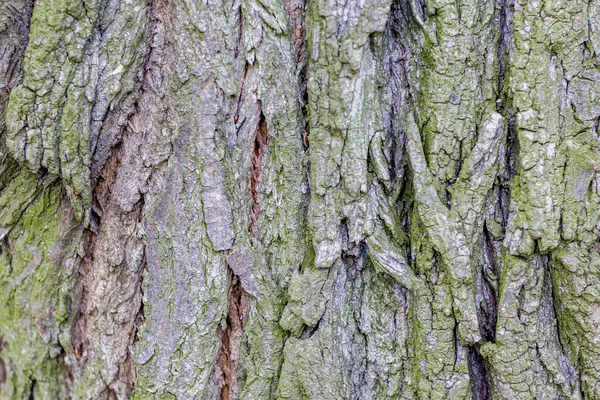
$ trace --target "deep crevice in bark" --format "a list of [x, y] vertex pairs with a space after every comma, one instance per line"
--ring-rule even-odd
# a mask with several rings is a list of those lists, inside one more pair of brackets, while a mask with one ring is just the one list
[[299, 338], [300, 340], [304, 340], [312, 338], [319, 328], [319, 326], [321, 322], [323, 317], [321, 317], [321, 318], [317, 323], [315, 326], [305, 326]]
[[[513, 0], [497, 0], [497, 20], [500, 28], [497, 51], [498, 75], [497, 102], [496, 100], [497, 111], [505, 117], [507, 121], [507, 147], [504, 161], [506, 168], [505, 174], [501, 177], [502, 185], [501, 191], [509, 198], [508, 188], [508, 184], [516, 174], [518, 166], [518, 144], [516, 128], [516, 120], [512, 106], [512, 100], [509, 96], [506, 86], [508, 77], [510, 56], [512, 51], [513, 39], [513, 12], [514, 4]], [[508, 204], [500, 197], [500, 202], [503, 213], [503, 217], [506, 227], [506, 221], [508, 213]]]
[[260, 100], [258, 102], [260, 115], [255, 137], [252, 156], [250, 176], [250, 192], [252, 199], [252, 204], [250, 214], [250, 222], [249, 231], [251, 235], [255, 234], [260, 211], [259, 186], [261, 181], [264, 155], [267, 150], [269, 142], [269, 134], [266, 119], [262, 111], [262, 104]]
[[496, 6], [497, 12], [497, 19], [500, 31], [497, 49], [498, 73], [498, 86], [497, 90], [498, 98], [498, 112], [501, 112], [501, 108], [506, 106], [503, 96], [505, 92], [505, 88], [506, 78], [509, 66], [509, 60], [512, 44], [512, 36], [513, 24], [512, 20], [513, 16], [513, 9], [514, 5], [513, 0], [497, 0]]
[[390, 176], [393, 181], [398, 176], [403, 178], [396, 183], [400, 186], [398, 192], [403, 191], [405, 186], [407, 161], [405, 146], [406, 136], [402, 129], [402, 124], [400, 120], [402, 114], [407, 112], [406, 100], [408, 81], [406, 74], [406, 62], [408, 55], [408, 49], [402, 42], [404, 38], [402, 32], [407, 16], [403, 15], [404, 10], [402, 0], [394, 0], [391, 5], [390, 16], [386, 27], [385, 36], [387, 42], [384, 60], [387, 70], [390, 88], [390, 96], [389, 127], [391, 139]]
[[[236, 41], [234, 49], [234, 57], [237, 59], [241, 50], [243, 49], [243, 34], [244, 18], [242, 9], [241, 4], [238, 4], [237, 15], [238, 13], [238, 24], [237, 29], [238, 29]], [[235, 0], [234, 0], [234, 4], [232, 5], [235, 5]]]
[[29, 392], [28, 400], [35, 400], [35, 389], [37, 382], [35, 378], [32, 378], [31, 381], [31, 386]]
[[[245, 90], [245, 84], [247, 77], [249, 73], [253, 66], [247, 61], [245, 63], [243, 72], [241, 80], [239, 93], [237, 102], [237, 106], [236, 111], [234, 115], [234, 121], [237, 125], [239, 119], [239, 115], [241, 110], [242, 105], [242, 101]], [[245, 119], [237, 126], [238, 131], [244, 125]]]
[[483, 358], [481, 355], [477, 346], [468, 346], [468, 361], [469, 371], [473, 400], [487, 400], [491, 399], [491, 391], [490, 380], [486, 366]]
[[283, 2], [288, 14], [296, 58], [297, 63], [302, 67], [306, 62], [306, 44], [305, 37], [306, 33], [305, 14], [306, 0], [283, 0]]
[[[503, 177], [503, 183], [506, 187], [506, 189], [509, 193], [508, 185], [517, 173], [518, 166], [519, 146], [516, 128], [516, 120], [512, 108], [509, 108], [506, 116], [507, 120], [507, 144], [505, 166], [506, 164], [506, 173]], [[505, 214], [508, 215], [508, 209]]]
[[483, 236], [484, 267], [478, 273], [481, 284], [484, 308], [478, 307], [479, 310], [478, 315], [480, 326], [480, 332], [484, 340], [488, 342], [495, 342], [497, 318], [497, 297], [496, 288], [490, 280], [497, 279], [498, 275], [497, 265], [494, 253], [492, 238], [488, 230], [486, 222], [484, 223]]
[[519, 154], [516, 126], [516, 120], [512, 106], [512, 100], [509, 96], [508, 91], [506, 87], [508, 78], [510, 56], [512, 51], [513, 39], [513, 24], [514, 0], [497, 0], [496, 5], [496, 20], [499, 26], [499, 35], [497, 47], [498, 78], [496, 110], [506, 118], [507, 124], [507, 138], [505, 156], [503, 163], [505, 167], [499, 177], [499, 208], [502, 215], [503, 229], [506, 230], [508, 221], [510, 197], [510, 183], [516, 174], [518, 166], [518, 152]]
[[233, 271], [227, 266], [228, 282], [228, 298], [227, 315], [225, 321], [225, 326], [221, 334], [221, 345], [217, 360], [217, 364], [220, 370], [222, 378], [219, 397], [222, 400], [238, 399], [239, 395], [238, 372], [238, 360], [244, 325], [247, 319], [250, 307], [249, 296], [243, 288], [239, 277], [233, 273]]

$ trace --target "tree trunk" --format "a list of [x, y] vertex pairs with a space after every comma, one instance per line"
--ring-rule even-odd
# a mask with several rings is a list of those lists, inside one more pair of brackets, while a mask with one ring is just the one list
[[600, 399], [600, 143], [600, 0], [39, 0], [1, 0], [0, 15], [0, 399]]

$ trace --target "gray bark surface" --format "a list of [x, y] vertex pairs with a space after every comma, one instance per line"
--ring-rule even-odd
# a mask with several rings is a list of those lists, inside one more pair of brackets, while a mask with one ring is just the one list
[[600, 399], [600, 131], [600, 0], [2, 0], [0, 7], [0, 399]]

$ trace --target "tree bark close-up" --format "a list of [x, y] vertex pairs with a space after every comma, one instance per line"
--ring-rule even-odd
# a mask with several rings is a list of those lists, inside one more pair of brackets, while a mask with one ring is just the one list
[[0, 399], [422, 399], [600, 399], [600, 0], [0, 0]]

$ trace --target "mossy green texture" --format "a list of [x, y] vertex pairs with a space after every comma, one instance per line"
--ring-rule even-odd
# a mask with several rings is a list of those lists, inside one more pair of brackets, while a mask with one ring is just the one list
[[[30, 193], [35, 192], [27, 204], [22, 207], [20, 216], [5, 238], [0, 259], [0, 281], [2, 286], [0, 304], [0, 334], [4, 348], [0, 354], [6, 371], [7, 380], [2, 386], [0, 398], [7, 399], [31, 396], [42, 399], [64, 398], [69, 395], [68, 379], [64, 364], [65, 352], [71, 353], [70, 332], [72, 295], [74, 280], [75, 250], [72, 245], [83, 230], [71, 224], [67, 214], [68, 206], [63, 200], [64, 194], [59, 184], [42, 185], [26, 171], [22, 176], [29, 176], [30, 180], [18, 179], [24, 191], [28, 184]], [[0, 199], [4, 201], [8, 191], [4, 190]]]
[[[590, 269], [597, 257], [592, 244], [597, 240], [598, 198], [594, 185], [599, 146], [592, 115], [598, 115], [595, 103], [596, 68], [592, 66], [594, 57], [581, 57], [578, 48], [585, 53], [590, 30], [594, 30], [594, 6], [578, 1], [561, 4], [547, 1], [533, 2], [516, 1], [514, 11], [514, 50], [510, 59], [507, 81], [508, 94], [516, 117], [515, 124], [518, 143], [518, 169], [510, 187], [511, 198], [509, 223], [506, 232], [504, 262], [506, 269], [502, 278], [497, 332], [507, 332], [493, 345], [486, 345], [481, 351], [493, 367], [498, 395], [528, 398], [544, 396], [540, 391], [547, 390], [546, 396], [560, 395], [569, 398], [578, 398], [580, 392], [587, 398], [599, 397], [598, 387], [590, 376], [597, 376], [597, 370], [582, 360], [596, 357], [591, 343], [598, 340], [580, 315], [589, 315], [585, 320], [594, 321], [589, 310], [597, 307], [598, 296], [582, 296], [578, 290], [580, 275], [590, 280], [589, 287], [594, 287], [594, 274]], [[533, 298], [514, 299], [514, 285], [523, 285], [522, 293], [532, 293]], [[544, 320], [547, 308], [554, 308], [559, 323]], [[547, 323], [559, 331], [560, 344], [553, 334], [544, 335]], [[580, 369], [581, 379], [573, 381], [569, 376], [575, 368]], [[523, 361], [519, 367], [504, 362], [518, 356]], [[536, 278], [522, 271], [532, 271], [526, 265], [536, 265]], [[523, 337], [536, 341], [536, 350], [523, 342]], [[552, 254], [546, 261], [537, 252]], [[536, 326], [524, 334], [520, 327]], [[556, 391], [547, 391], [551, 381]], [[545, 388], [539, 382], [548, 382]]]
[[[511, 185], [511, 211], [513, 215], [506, 244], [512, 254], [532, 255], [534, 248], [534, 242], [538, 242], [540, 250], [545, 253], [557, 247], [560, 241], [561, 203], [565, 178], [564, 166], [568, 163], [565, 142], [578, 131], [570, 131], [574, 126], [563, 122], [570, 100], [564, 99], [565, 83], [571, 80], [586, 62], [575, 56], [575, 48], [580, 48], [587, 37], [588, 23], [586, 16], [586, 5], [580, 0], [559, 5], [549, 1], [531, 2], [519, 2], [515, 4], [514, 19], [514, 52], [510, 60], [510, 71], [508, 75], [508, 88], [515, 114], [519, 148], [519, 170]], [[541, 13], [546, 17], [536, 18]]]
[[77, 217], [82, 220], [91, 204], [91, 188], [89, 182], [89, 159], [88, 155], [90, 99], [86, 98], [84, 88], [89, 78], [89, 73], [81, 64], [84, 59], [86, 46], [91, 37], [97, 14], [95, 0], [77, 1], [67, 0], [37, 2], [33, 13], [23, 68], [25, 77], [22, 84], [12, 92], [7, 111], [7, 146], [13, 158], [34, 171], [44, 168], [50, 172], [63, 178]]
[[407, 60], [409, 78], [418, 124], [422, 135], [424, 149], [429, 167], [434, 177], [432, 182], [441, 198], [452, 196], [452, 187], [462, 163], [476, 141], [481, 121], [495, 109], [497, 78], [496, 42], [498, 33], [494, 26], [495, 9], [492, 3], [472, 1], [453, 2], [444, 0], [431, 0], [426, 2], [425, 11], [413, 10], [417, 23], [408, 27], [405, 35], [415, 37], [414, 42], [405, 44], [414, 55]]

